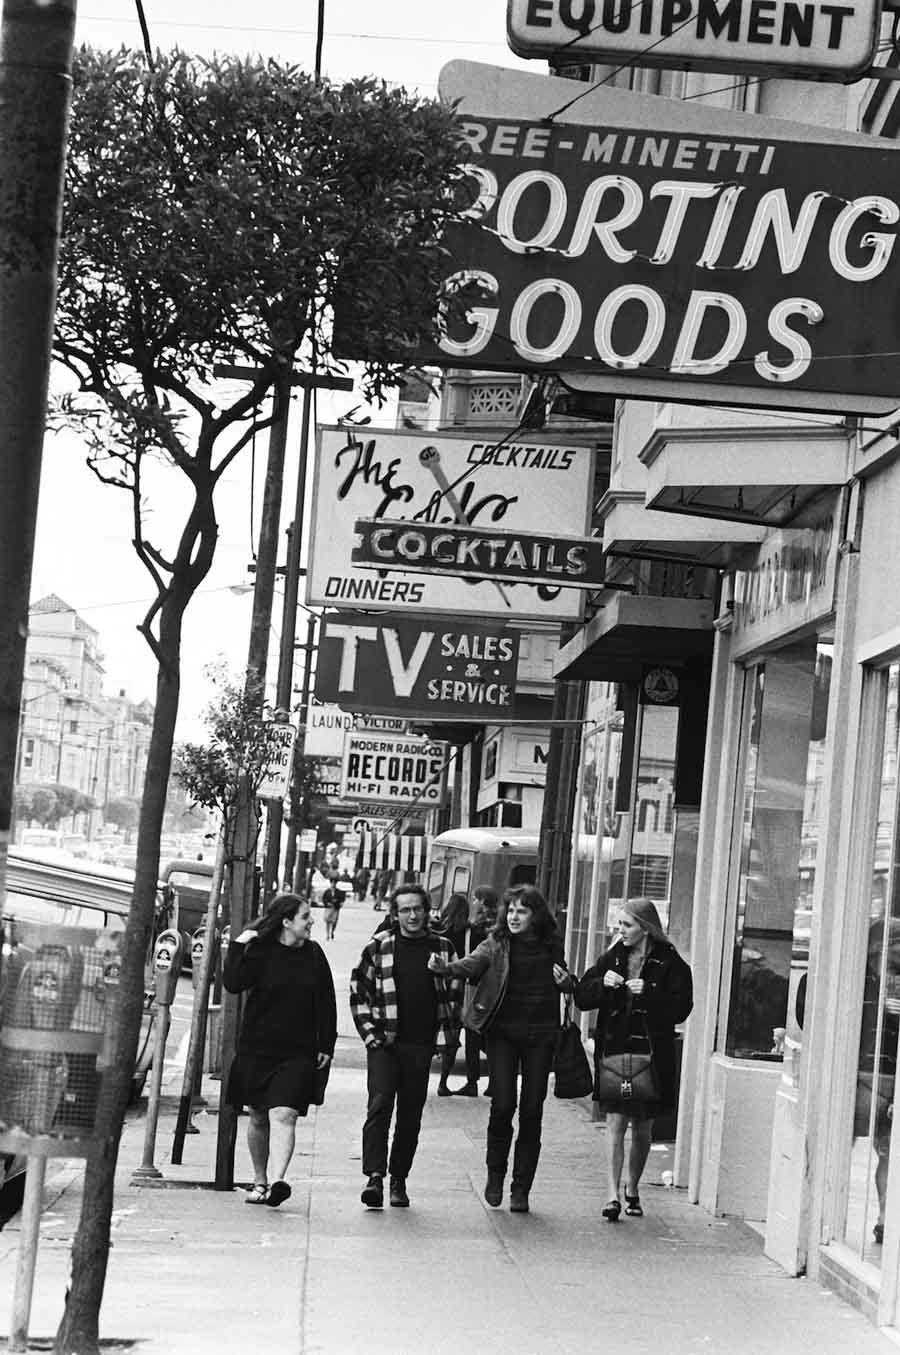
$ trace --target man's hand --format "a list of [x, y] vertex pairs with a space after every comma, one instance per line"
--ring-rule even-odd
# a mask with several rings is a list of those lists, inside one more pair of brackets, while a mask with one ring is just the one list
[[317, 1068], [324, 1068], [331, 1062], [332, 1056], [326, 1053], [318, 1053], [316, 1063]]

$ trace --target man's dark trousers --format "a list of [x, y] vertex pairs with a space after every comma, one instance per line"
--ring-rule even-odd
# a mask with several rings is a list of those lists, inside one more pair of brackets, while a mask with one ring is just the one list
[[[422, 1115], [427, 1093], [433, 1046], [396, 1043], [389, 1046], [367, 1049], [368, 1112], [363, 1128], [363, 1175], [388, 1174], [405, 1180], [409, 1173], [417, 1147]], [[396, 1116], [389, 1160], [388, 1142], [391, 1119], [396, 1103]]]

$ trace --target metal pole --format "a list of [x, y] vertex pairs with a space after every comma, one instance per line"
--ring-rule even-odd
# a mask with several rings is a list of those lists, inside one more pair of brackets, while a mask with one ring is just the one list
[[30, 1156], [28, 1160], [25, 1189], [21, 1219], [21, 1228], [8, 1347], [9, 1352], [25, 1352], [28, 1348], [28, 1333], [37, 1256], [46, 1169], [46, 1158], [42, 1156]]
[[[294, 519], [289, 530], [282, 625], [276, 693], [276, 708], [290, 712], [293, 685], [294, 650], [300, 569], [300, 554], [306, 493], [311, 390], [307, 385], [303, 390], [302, 412]], [[270, 805], [268, 813], [268, 835], [264, 879], [264, 896], [267, 903], [277, 886], [281, 844], [281, 832], [283, 817], [283, 801], [275, 800]]]
[[156, 1043], [154, 1051], [149, 1092], [142, 1163], [132, 1174], [132, 1182], [138, 1184], [147, 1179], [160, 1179], [163, 1175], [154, 1165], [155, 1147], [164, 1064], [165, 1048], [170, 1027], [171, 1017], [169, 1002], [161, 1002], [158, 997], [157, 1002], [160, 1011]]
[[34, 543], [54, 317], [66, 133], [75, 20], [75, 0], [4, 0], [0, 44], [0, 244], [5, 265], [0, 272], [0, 330], [4, 357], [0, 370], [0, 615], [0, 900], [5, 894], [6, 856], [9, 842]]
[[218, 904], [224, 875], [225, 853], [224, 828], [219, 837], [210, 888], [209, 903], [204, 922], [203, 951], [196, 985], [191, 1027], [183, 1077], [181, 1094], [171, 1157], [172, 1164], [179, 1165], [182, 1161], [184, 1139], [188, 1130], [193, 1100], [197, 1068], [202, 1075], [206, 1015], [213, 970]]

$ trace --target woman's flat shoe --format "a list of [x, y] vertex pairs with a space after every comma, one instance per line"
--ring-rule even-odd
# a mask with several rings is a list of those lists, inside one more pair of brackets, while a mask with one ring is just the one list
[[876, 1223], [873, 1228], [873, 1234], [874, 1242], [878, 1245], [883, 1245], [884, 1225], [880, 1223]]
[[436, 1094], [441, 1097], [451, 1096], [453, 1094], [447, 1083], [439, 1083]]
[[291, 1196], [292, 1192], [290, 1185], [286, 1182], [282, 1180], [274, 1182], [269, 1189], [267, 1197], [264, 1203], [272, 1207], [277, 1207]]
[[613, 1199], [608, 1202], [602, 1211], [602, 1215], [608, 1222], [613, 1223], [618, 1221], [621, 1213], [622, 1206], [618, 1199]]
[[266, 1204], [269, 1191], [268, 1185], [262, 1183], [254, 1183], [251, 1189], [247, 1191], [245, 1198], [245, 1203], [252, 1204]]
[[638, 1193], [631, 1197], [626, 1191], [624, 1195], [625, 1201], [625, 1214], [634, 1217], [643, 1217], [643, 1211]]

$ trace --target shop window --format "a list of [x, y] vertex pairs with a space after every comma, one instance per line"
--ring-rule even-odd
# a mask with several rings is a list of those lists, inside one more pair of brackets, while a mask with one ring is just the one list
[[798, 1037], [797, 1002], [803, 1000], [805, 985], [800, 986], [808, 965], [811, 922], [832, 647], [812, 642], [785, 650], [747, 671], [745, 682], [747, 725], [744, 780], [740, 793], [741, 833], [735, 939], [725, 1052], [737, 1058], [781, 1060], [789, 1031]]
[[865, 1261], [880, 1267], [885, 1221], [885, 1208], [900, 1023], [900, 810], [897, 773], [900, 724], [898, 710], [899, 664], [871, 675], [870, 690], [876, 692], [881, 747], [878, 756], [877, 811], [869, 848], [866, 949], [858, 1059], [854, 1101], [853, 1136], [848, 1169], [844, 1241]]

